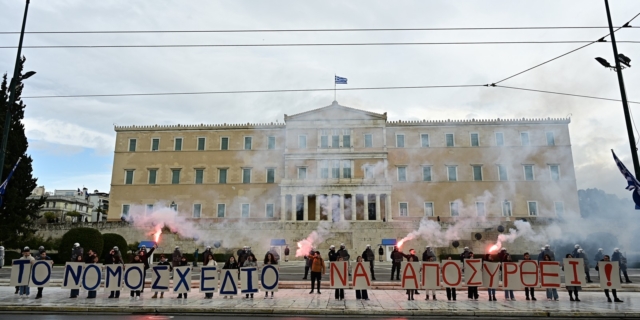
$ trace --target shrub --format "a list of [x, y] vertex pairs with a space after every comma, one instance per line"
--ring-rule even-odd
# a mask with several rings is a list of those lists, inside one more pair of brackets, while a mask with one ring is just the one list
[[64, 259], [64, 261], [68, 261], [71, 255], [71, 251], [75, 242], [79, 243], [84, 249], [85, 255], [89, 249], [93, 250], [99, 256], [101, 256], [104, 243], [102, 234], [98, 230], [90, 228], [73, 228], [64, 234], [60, 242], [60, 245], [58, 250], [59, 258]]
[[102, 235], [104, 243], [103, 248], [103, 252], [105, 256], [106, 256], [113, 247], [116, 246], [118, 247], [120, 251], [126, 253], [127, 249], [128, 251], [128, 246], [126, 240], [121, 235], [112, 233], [106, 233]]
[[21, 255], [19, 252], [11, 251], [5, 251], [4, 265], [7, 266], [11, 266], [12, 260], [17, 259], [18, 259], [22, 256]]

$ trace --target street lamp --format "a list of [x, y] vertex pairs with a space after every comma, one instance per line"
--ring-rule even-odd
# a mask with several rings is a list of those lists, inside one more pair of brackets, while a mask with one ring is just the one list
[[[631, 61], [632, 60], [623, 54], [621, 52], [617, 57], [617, 61], [624, 66], [620, 66], [620, 70], [631, 67], [630, 63]], [[613, 69], [611, 70], [617, 71], [617, 70], [616, 66], [612, 66], [606, 59], [600, 57], [596, 57], [595, 60], [599, 62], [600, 64], [606, 68]]]

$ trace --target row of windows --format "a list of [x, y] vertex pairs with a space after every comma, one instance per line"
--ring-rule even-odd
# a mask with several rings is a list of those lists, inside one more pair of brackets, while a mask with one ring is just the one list
[[[251, 205], [248, 203], [241, 203], [240, 206], [241, 218], [249, 218], [251, 210]], [[202, 213], [202, 204], [197, 203], [192, 205], [191, 217], [195, 218], [200, 218]], [[216, 204], [217, 209], [216, 213], [216, 217], [221, 218], [225, 218], [227, 210], [227, 205], [223, 203]], [[267, 203], [265, 206], [265, 218], [274, 218], [275, 205], [272, 203]], [[122, 207], [122, 215], [126, 217], [129, 213], [131, 205], [125, 203]], [[153, 212], [154, 208], [154, 204], [147, 204], [145, 207], [145, 212], [149, 213]], [[178, 204], [172, 203], [170, 207], [173, 210], [177, 212], [178, 210]]]
[[[471, 165], [472, 169], [472, 181], [484, 181], [483, 169], [483, 165]], [[523, 175], [525, 181], [535, 181], [535, 170], [534, 165], [523, 165]], [[497, 165], [497, 181], [509, 181], [507, 165]], [[458, 181], [459, 178], [457, 170], [458, 166], [448, 165], [446, 167], [447, 177], [447, 181]], [[433, 180], [433, 170], [432, 166], [422, 166], [422, 181], [428, 182]], [[556, 181], [560, 180], [560, 170], [559, 165], [548, 165], [551, 180]], [[407, 178], [407, 166], [397, 166], [397, 181], [404, 182], [408, 181]]]
[[[472, 147], [480, 147], [480, 140], [479, 133], [470, 133], [470, 137], [469, 145]], [[445, 133], [445, 143], [447, 147], [455, 147], [455, 138], [453, 133]], [[505, 144], [504, 133], [500, 132], [495, 132], [495, 146], [504, 146]], [[529, 146], [531, 145], [528, 132], [520, 132], [521, 146]], [[405, 147], [405, 134], [396, 134], [396, 147], [401, 148]], [[430, 147], [430, 138], [429, 134], [420, 134], [421, 147]], [[555, 138], [553, 132], [546, 132], [547, 146], [555, 146]]]
[[[88, 212], [88, 206], [75, 204], [75, 209], [80, 212], [84, 211], [87, 212]], [[56, 208], [57, 204], [57, 202], [51, 202], [51, 206], [50, 207], [50, 202], [45, 202], [45, 208]], [[63, 203], [63, 209], [69, 209], [69, 203], [65, 203], [67, 202]]]
[[[197, 137], [197, 141], [196, 143], [198, 151], [202, 151], [206, 150], [206, 137]], [[173, 151], [182, 151], [183, 147], [183, 138], [179, 137], [174, 139]], [[252, 150], [253, 146], [253, 137], [248, 136], [244, 138], [244, 144], [243, 146], [244, 150]], [[220, 150], [229, 150], [229, 137], [220, 137]], [[275, 136], [267, 136], [267, 145], [268, 149], [276, 149], [276, 141]], [[160, 138], [152, 138], [151, 147], [151, 151], [158, 151], [160, 143]], [[137, 151], [137, 139], [131, 138], [129, 141], [129, 152], [133, 152]]]
[[[171, 169], [171, 184], [180, 184], [182, 169]], [[218, 168], [218, 183], [224, 184], [227, 183], [228, 168]], [[251, 182], [252, 168], [242, 168], [242, 183], [249, 184]], [[148, 177], [147, 184], [156, 184], [157, 182], [158, 169], [148, 169]], [[125, 184], [129, 185], [133, 184], [135, 172], [135, 169], [127, 169], [125, 172]], [[275, 183], [275, 168], [267, 168], [266, 177], [266, 183]], [[195, 169], [195, 184], [202, 184], [204, 179], [204, 169]]]

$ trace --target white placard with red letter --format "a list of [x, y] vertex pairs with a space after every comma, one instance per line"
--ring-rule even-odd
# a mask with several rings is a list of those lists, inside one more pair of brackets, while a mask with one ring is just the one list
[[371, 288], [371, 278], [368, 264], [367, 262], [366, 266], [364, 262], [355, 262], [353, 269], [352, 283], [353, 289], [358, 290], [365, 290]]
[[509, 290], [522, 290], [523, 288], [520, 278], [518, 263], [514, 262], [502, 262], [503, 281], [503, 285], [504, 289]]
[[421, 287], [424, 289], [438, 289], [441, 287], [440, 276], [440, 272], [441, 268], [440, 263], [434, 262], [422, 262], [422, 268]]
[[540, 281], [540, 288], [560, 288], [561, 284], [560, 270], [560, 266], [559, 262], [555, 261], [539, 261]]
[[404, 261], [406, 262], [402, 262], [401, 275], [402, 285], [402, 289], [419, 289], [419, 282], [420, 262], [408, 262]]
[[500, 276], [499, 275], [500, 263], [488, 262], [484, 262], [482, 272], [482, 282], [483, 280], [482, 286], [489, 288], [494, 288], [494, 289], [499, 287]]
[[442, 263], [442, 283], [443, 287], [460, 287], [462, 280], [462, 271], [461, 264], [459, 261], [447, 260]]
[[621, 289], [619, 266], [618, 262], [604, 261], [599, 261], [598, 264], [600, 283], [600, 287], [603, 289]]
[[539, 287], [539, 278], [538, 265], [537, 261], [533, 260], [522, 260], [519, 265], [520, 271], [520, 278], [521, 282], [524, 287], [532, 287], [534, 288]]
[[482, 259], [464, 259], [464, 275], [467, 286], [480, 286], [483, 284], [482, 277]]
[[584, 260], [580, 258], [566, 258], [563, 260], [565, 279], [565, 286], [582, 286], [586, 284], [586, 279], [584, 264]]
[[330, 288], [335, 289], [349, 289], [348, 276], [348, 261], [338, 261], [336, 262], [330, 262]]

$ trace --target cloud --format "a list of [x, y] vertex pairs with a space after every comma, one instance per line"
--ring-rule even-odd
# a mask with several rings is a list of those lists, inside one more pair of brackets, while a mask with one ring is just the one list
[[32, 146], [36, 148], [48, 148], [43, 142], [48, 142], [63, 145], [64, 147], [60, 152], [68, 151], [75, 153], [82, 151], [77, 148], [90, 148], [95, 150], [99, 155], [103, 155], [112, 152], [115, 141], [115, 134], [109, 135], [95, 131], [73, 123], [55, 119], [25, 118], [24, 122], [26, 134], [29, 139], [33, 140]]

